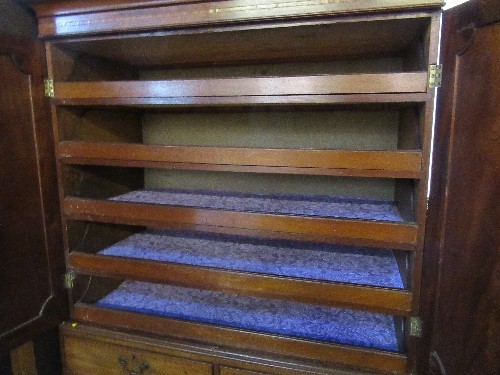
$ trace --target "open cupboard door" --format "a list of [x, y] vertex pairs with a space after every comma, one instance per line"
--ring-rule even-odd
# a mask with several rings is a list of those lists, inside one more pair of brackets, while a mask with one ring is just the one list
[[0, 40], [0, 151], [0, 249], [2, 256], [0, 270], [0, 355], [5, 353], [42, 332], [56, 326], [66, 317], [67, 305], [63, 283], [64, 261], [63, 257], [60, 218], [57, 196], [57, 186], [51, 130], [43, 89], [43, 50], [38, 42], [2, 36]]
[[432, 292], [428, 295], [426, 305], [436, 307], [427, 320], [433, 323], [430, 354], [431, 374], [500, 374], [500, 341], [498, 337], [500, 305], [500, 243], [499, 222], [500, 140], [500, 2], [493, 0], [469, 2], [445, 12], [443, 26], [442, 60], [443, 64], [443, 83], [439, 97], [433, 173], [426, 247], [427, 260], [423, 277]]

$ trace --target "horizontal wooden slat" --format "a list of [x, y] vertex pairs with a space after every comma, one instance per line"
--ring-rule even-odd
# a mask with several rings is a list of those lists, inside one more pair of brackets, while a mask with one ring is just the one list
[[415, 224], [336, 219], [313, 217], [304, 217], [219, 210], [121, 202], [74, 198], [69, 197], [64, 200], [63, 206], [65, 214], [71, 219], [123, 224], [167, 227], [179, 224], [235, 228], [277, 232], [335, 239], [344, 244], [343, 239], [348, 239], [347, 243], [365, 245], [373, 241], [373, 246], [413, 250], [416, 244], [417, 228]]
[[250, 106], [278, 106], [283, 105], [308, 106], [322, 104], [336, 104], [379, 103], [423, 103], [431, 97], [429, 93], [401, 93], [381, 94], [376, 95], [370, 94], [348, 94], [326, 95], [297, 95], [253, 96], [215, 97], [200, 96], [196, 97], [174, 97], [152, 98], [148, 97], [126, 98], [122, 97], [104, 98], [53, 98], [54, 104], [70, 106], [123, 106], [144, 108], [157, 107], [167, 107], [171, 106], [180, 107], [203, 107], [210, 106], [227, 107]]
[[135, 9], [138, 4], [125, 6], [107, 5], [107, 6], [87, 4], [69, 9], [61, 5], [55, 6], [38, 7], [39, 31], [41, 37], [77, 34], [99, 33], [120, 30], [130, 30], [160, 28], [183, 27], [197, 25], [215, 25], [223, 23], [237, 23], [253, 21], [257, 19], [266, 21], [288, 18], [335, 15], [350, 13], [397, 10], [406, 9], [437, 7], [444, 2], [437, 0], [379, 0], [375, 1], [353, 0], [347, 1], [329, 0], [303, 0], [271, 2], [263, 0], [241, 0], [236, 3], [215, 2], [211, 4], [206, 2], [190, 1], [183, 5], [181, 0], [173, 4], [169, 1], [161, 3], [155, 2], [155, 6], [151, 8], [151, 2], [146, 2], [145, 7], [139, 11]]
[[167, 283], [180, 286], [198, 288], [240, 294], [279, 299], [287, 299], [307, 303], [360, 309], [394, 315], [410, 316], [412, 294], [407, 291], [348, 284], [299, 279], [225, 270], [195, 266], [116, 257], [73, 252], [68, 256], [69, 266], [80, 273], [117, 278], [159, 283]]
[[[144, 9], [152, 6], [156, 11], [158, 6], [171, 6], [168, 8], [173, 14], [176, 9], [193, 9], [192, 16], [200, 16], [199, 12], [193, 11], [199, 6], [194, 3], [207, 2], [203, 0], [124, 0], [115, 3], [111, 3], [107, 0], [90, 0], [73, 3], [60, 2], [55, 4], [47, 0], [45, 2], [39, 0], [35, 9], [38, 17], [45, 17], [66, 15], [73, 14], [105, 12], [138, 8], [139, 6]], [[372, 11], [381, 10], [385, 11], [389, 9], [408, 9], [437, 6], [444, 4], [443, 0], [378, 0], [368, 4], [361, 0], [348, 0], [344, 2], [319, 0], [315, 1], [307, 0], [296, 1], [292, 3], [285, 2], [279, 6], [275, 4], [264, 6], [262, 5], [266, 3], [261, 0], [246, 0], [239, 3], [249, 6], [253, 5], [254, 10], [260, 10], [263, 16], [270, 16], [269, 10], [274, 8], [278, 12], [290, 11], [294, 10], [303, 16], [305, 7], [318, 6], [325, 12], [330, 11], [345, 11], [349, 13], [362, 10], [370, 10]], [[217, 4], [222, 10], [220, 16], [227, 16], [232, 13], [237, 12], [241, 12], [249, 18], [248, 9], [237, 7], [233, 9], [234, 5]], [[171, 18], [177, 22], [187, 22], [187, 20], [180, 19], [171, 13]], [[217, 12], [211, 12], [205, 8], [203, 9], [209, 14]], [[181, 7], [171, 7], [172, 3]], [[316, 8], [312, 8], [309, 10], [316, 10]], [[261, 4], [260, 8], [257, 4]]]
[[71, 315], [73, 320], [84, 323], [92, 323], [107, 327], [128, 329], [132, 328], [136, 331], [202, 342], [229, 347], [268, 352], [286, 356], [320, 361], [324, 363], [347, 365], [385, 373], [398, 374], [406, 374], [407, 362], [406, 356], [400, 354], [311, 341], [215, 326], [172, 319], [115, 310], [98, 308], [93, 306], [79, 303], [75, 305]]
[[355, 169], [336, 169], [314, 168], [277, 167], [257, 166], [226, 165], [216, 164], [186, 163], [178, 163], [147, 161], [104, 159], [76, 158], [67, 158], [62, 160], [64, 164], [105, 166], [118, 167], [129, 167], [186, 170], [205, 171], [233, 172], [250, 173], [282, 174], [303, 175], [332, 176], [355, 177], [390, 178], [403, 178], [420, 179], [420, 173], [401, 171], [371, 170]]
[[[232, 171], [238, 171], [240, 167], [261, 167], [280, 168], [284, 172], [289, 168], [304, 170], [305, 174], [311, 174], [322, 175], [321, 170], [330, 171], [329, 175], [367, 176], [371, 177], [375, 174], [380, 177], [395, 178], [419, 178], [421, 169], [421, 151], [389, 151], [325, 150], [271, 149], [167, 146], [132, 144], [100, 143], [72, 142], [67, 141], [59, 144], [57, 148], [58, 156], [71, 165], [77, 160], [85, 164], [88, 159], [92, 165], [98, 165], [100, 161], [115, 161], [115, 165], [119, 165], [121, 161], [144, 162], [144, 167], [151, 166], [149, 163], [182, 169], [182, 164], [189, 164], [191, 169], [196, 169], [193, 165], [201, 164], [203, 170], [219, 170], [219, 166], [233, 166]], [[336, 173], [330, 170], [341, 170]], [[306, 171], [312, 168], [316, 171]]]
[[413, 72], [407, 73], [373, 74], [332, 75], [312, 76], [272, 77], [257, 77], [206, 79], [172, 80], [164, 81], [117, 81], [95, 82], [55, 82], [55, 98], [60, 99], [97, 98], [129, 98], [202, 97], [264, 96], [283, 95], [320, 95], [370, 93], [422, 93], [427, 91], [427, 72]]

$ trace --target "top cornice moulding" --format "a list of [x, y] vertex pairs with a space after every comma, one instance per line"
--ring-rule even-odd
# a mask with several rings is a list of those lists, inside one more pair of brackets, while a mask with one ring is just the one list
[[35, 10], [37, 17], [46, 17], [70, 14], [87, 13], [101, 12], [113, 10], [125, 10], [137, 8], [157, 7], [173, 5], [186, 5], [196, 3], [216, 3], [228, 0], [217, 0], [213, 1], [201, 0], [65, 0], [20, 0], [30, 3], [32, 8]]
[[186, 5], [198, 3], [203, 3], [215, 5], [228, 3], [234, 6], [238, 6], [242, 3], [253, 3], [257, 4], [266, 3], [283, 4], [283, 6], [303, 6], [309, 3], [315, 3], [327, 5], [337, 4], [342, 5], [352, 3], [354, 9], [359, 7], [358, 3], [371, 3], [371, 8], [383, 10], [388, 7], [405, 9], [406, 8], [431, 7], [444, 6], [445, 0], [252, 0], [165, 0], [18, 0], [21, 2], [27, 3], [35, 10], [38, 17], [42, 17], [71, 14], [108, 11], [113, 10], [155, 7], [174, 5]]
[[385, 12], [405, 10], [436, 9], [443, 5], [443, 0], [221, 0], [217, 1], [195, 0], [86, 0], [72, 0], [61, 2], [40, 2], [34, 6], [39, 20], [39, 36], [44, 37], [148, 30], [166, 28], [218, 25], [232, 23], [294, 19], [308, 17], [362, 13]]

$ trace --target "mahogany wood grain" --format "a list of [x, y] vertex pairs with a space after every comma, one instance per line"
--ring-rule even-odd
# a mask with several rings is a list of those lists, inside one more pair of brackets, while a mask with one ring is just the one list
[[75, 13], [75, 9], [79, 13], [89, 13], [119, 9], [137, 8], [164, 5], [204, 2], [207, 0], [120, 0], [112, 3], [108, 0], [69, 0], [64, 1], [58, 0], [19, 0], [29, 4], [36, 9], [37, 15], [39, 17], [51, 15], [59, 15]]
[[[91, 13], [103, 11], [132, 8], [142, 8], [173, 5], [177, 5], [207, 2], [206, 0], [121, 0], [111, 3], [107, 0], [72, 0], [68, 1], [54, 0], [19, 0], [35, 7], [37, 12], [37, 16], [41, 17], [77, 13]], [[391, 5], [400, 8], [411, 8], [430, 6], [442, 5], [444, 1], [436, 0], [415, 0], [411, 1], [399, 0], [389, 0], [385, 5], [383, 1], [374, 1], [373, 8], [377, 7], [382, 9]], [[346, 3], [351, 3], [354, 7], [361, 1], [357, 0], [347, 0]], [[219, 4], [221, 0], [214, 0], [210, 2], [215, 5]], [[308, 5], [305, 1], [302, 5], [299, 1], [295, 6]], [[279, 1], [277, 1], [275, 7], [279, 6]], [[273, 6], [268, 6], [268, 8], [273, 8]]]
[[306, 280], [217, 269], [170, 263], [87, 254], [79, 252], [71, 252], [68, 259], [68, 265], [77, 272], [87, 274], [125, 279], [134, 279], [148, 282], [163, 283], [189, 287], [206, 289], [230, 293], [296, 301], [324, 305], [360, 309], [394, 315], [408, 316], [411, 310], [411, 292], [405, 291], [350, 284]]
[[[389, 243], [382, 241], [362, 238], [326, 236], [313, 233], [280, 232], [276, 231], [250, 229], [244, 228], [225, 227], [184, 223], [175, 223], [173, 224], [163, 225], [163, 227], [173, 228], [181, 230], [196, 231], [225, 234], [238, 236], [255, 237], [270, 239], [277, 239], [301, 241], [328, 244], [355, 246], [365, 246], [374, 249], [389, 249], [399, 251], [405, 254], [409, 251], [415, 251], [415, 245], [410, 245], [402, 243]], [[149, 223], [148, 226], [155, 227], [155, 223]]]
[[500, 309], [500, 233], [499, 229], [500, 163], [500, 97], [498, 88], [500, 84], [500, 43], [500, 11], [498, 0], [473, 1], [446, 11], [443, 22], [444, 29], [443, 62], [444, 66], [443, 83], [439, 97], [436, 154], [436, 168], [433, 172], [433, 185], [430, 198], [430, 220], [427, 230], [424, 276], [425, 294], [422, 303], [428, 324], [425, 338], [427, 345], [421, 356], [423, 371], [428, 371], [428, 357], [432, 358], [431, 369], [437, 374], [495, 374], [500, 372], [500, 341], [497, 333], [500, 329], [499, 313]]
[[240, 167], [263, 167], [278, 168], [284, 172], [288, 168], [303, 170], [313, 169], [313, 173], [304, 173], [320, 175], [320, 171], [342, 170], [336, 173], [332, 171], [329, 175], [334, 174], [356, 176], [364, 176], [365, 171], [370, 176], [377, 175], [390, 178], [419, 178], [421, 167], [420, 162], [422, 154], [418, 151], [371, 151], [347, 150], [280, 149], [236, 148], [170, 146], [132, 144], [75, 142], [67, 141], [58, 143], [57, 154], [63, 163], [75, 164], [73, 158], [84, 162], [89, 159], [90, 164], [95, 165], [102, 161], [109, 161], [119, 165], [121, 161], [149, 164], [171, 166], [178, 169], [182, 169], [184, 164], [190, 165], [190, 169], [195, 169], [195, 165], [203, 165], [203, 170], [218, 169], [222, 166], [237, 172]]
[[0, 246], [2, 257], [0, 265], [0, 353], [5, 352], [31, 339], [36, 335], [57, 325], [66, 315], [67, 307], [66, 294], [60, 281], [64, 268], [60, 221], [60, 209], [57, 198], [57, 183], [54, 168], [55, 158], [47, 107], [44, 101], [43, 86], [44, 57], [41, 45], [34, 41], [17, 39], [1, 35], [0, 40], [0, 133]]
[[105, 327], [126, 329], [182, 339], [192, 340], [217, 345], [264, 352], [292, 357], [318, 361], [329, 364], [341, 364], [368, 370], [397, 374], [406, 374], [406, 356], [400, 354], [311, 341], [247, 331], [196, 323], [173, 319], [99, 308], [84, 304], [76, 304], [73, 310], [72, 318], [78, 322], [98, 324]]
[[161, 169], [176, 169], [181, 170], [204, 171], [234, 172], [249, 173], [282, 174], [328, 176], [351, 177], [385, 178], [420, 179], [420, 173], [404, 171], [392, 171], [372, 169], [349, 169], [345, 168], [341, 169], [311, 168], [281, 167], [257, 166], [253, 166], [222, 164], [177, 163], [135, 160], [105, 159], [95, 159], [87, 158], [72, 157], [68, 158], [62, 158], [61, 162], [67, 165], [88, 165], [118, 167], [131, 167]]
[[[429, 89], [430, 96], [428, 100], [419, 115], [419, 136], [422, 147], [422, 178], [414, 184], [413, 200], [414, 214], [417, 224], [417, 245], [416, 250], [410, 257], [410, 287], [413, 292], [412, 308], [414, 316], [420, 317], [420, 306], [422, 275], [425, 271], [423, 266], [424, 248], [428, 203], [428, 193], [431, 163], [432, 141], [435, 107], [436, 89]], [[441, 15], [437, 13], [432, 16], [432, 22], [427, 34], [427, 39], [425, 45], [428, 52], [427, 65], [438, 64], [438, 48], [440, 39]], [[408, 352], [408, 367], [412, 372], [416, 373], [420, 372], [420, 351], [422, 348], [422, 342], [420, 338], [411, 336], [407, 333], [406, 340], [406, 345]], [[409, 324], [407, 320], [406, 325], [406, 332], [409, 332]], [[427, 329], [425, 321], [423, 330]]]
[[[172, 3], [161, 6], [131, 9], [123, 8], [118, 10], [110, 7], [87, 13], [83, 13], [76, 7], [72, 9], [70, 14], [57, 14], [60, 5], [38, 10], [39, 24], [39, 33], [41, 37], [60, 35], [82, 34], [110, 32], [118, 30], [141, 30], [155, 28], [165, 28], [250, 22], [256, 20], [260, 22], [278, 20], [285, 18], [309, 17], [364, 12], [384, 11], [421, 8], [436, 8], [444, 3], [440, 0], [378, 0], [367, 2], [363, 0], [353, 0], [339, 2], [335, 0], [303, 0], [291, 2], [283, 0], [277, 0], [271, 3], [261, 0], [240, 0], [236, 2], [190, 2], [186, 4]], [[84, 11], [89, 11], [88, 6], [85, 2]]]
[[[97, 340], [69, 337], [65, 337], [63, 347], [65, 360], [64, 363], [64, 373], [75, 374], [112, 375], [121, 375], [125, 374], [134, 375], [146, 374], [165, 375], [177, 375], [181, 374], [192, 375], [213, 375], [212, 364], [175, 357], [168, 356], [154, 351], [145, 351], [126, 345], [119, 343], [108, 343]], [[142, 365], [145, 371], [141, 370]]]
[[299, 360], [253, 352], [246, 350], [237, 350], [181, 340], [168, 339], [144, 333], [140, 335], [99, 328], [85, 324], [65, 323], [60, 326], [62, 348], [64, 348], [66, 338], [72, 338], [76, 340], [94, 341], [105, 344], [117, 345], [139, 350], [158, 353], [170, 357], [184, 358], [190, 360], [213, 363], [216, 374], [218, 368], [227, 367], [276, 375], [373, 375], [372, 371], [368, 373], [337, 366], [330, 366], [323, 363]]
[[[433, 124], [435, 120], [435, 101], [437, 89], [428, 89], [431, 95], [419, 117], [420, 126], [418, 127], [422, 146], [422, 177], [420, 181], [416, 181], [414, 185], [414, 203], [415, 217], [418, 224], [417, 242], [419, 243], [416, 253], [412, 256], [411, 283], [411, 287], [414, 291], [413, 310], [415, 315], [419, 315], [420, 297], [420, 291], [422, 278], [424, 249], [424, 241], [426, 226], [428, 203], [429, 182], [432, 164], [431, 163]], [[428, 65], [438, 64], [438, 48], [440, 37], [441, 14], [435, 14], [432, 18], [431, 27], [429, 31], [428, 49], [429, 47]], [[420, 345], [417, 338], [409, 338], [408, 346], [413, 345], [416, 349]], [[409, 361], [414, 368], [415, 366], [415, 357], [411, 357]]]
[[398, 223], [307, 217], [229, 211], [159, 205], [104, 201], [67, 197], [63, 203], [63, 211], [68, 218], [79, 220], [95, 221], [120, 224], [168, 226], [177, 224], [200, 225], [270, 231], [327, 237], [371, 240], [386, 244], [387, 247], [407, 248], [411, 249], [415, 245], [417, 228], [415, 224], [407, 223]]
[[491, 24], [498, 23], [500, 19], [500, 10], [497, 0], [482, 0], [478, 1], [472, 1], [467, 4], [462, 6], [458, 12], [457, 10], [453, 16], [457, 18], [457, 26], [462, 28], [471, 27], [473, 25], [478, 28]]
[[67, 99], [104, 98], [163, 98], [248, 96], [297, 95], [317, 95], [375, 93], [422, 93], [427, 91], [427, 72], [418, 72], [414, 73], [393, 73], [309, 76], [271, 77], [200, 79], [157, 81], [127, 81], [55, 82], [55, 98], [59, 100]]
[[288, 95], [284, 96], [276, 95], [221, 97], [209, 97], [205, 96], [195, 97], [185, 97], [179, 98], [175, 97], [151, 98], [138, 97], [132, 98], [63, 98], [61, 99], [55, 98], [51, 100], [54, 105], [74, 106], [122, 106], [134, 108], [165, 108], [174, 107], [179, 108], [200, 107], [205, 108], [210, 105], [213, 108], [225, 107], [234, 108], [239, 108], [243, 106], [267, 107], [278, 108], [283, 105], [292, 105], [298, 108], [305, 108], [318, 105], [340, 104], [397, 103], [417, 103], [426, 102], [430, 97], [429, 93], [409, 93], [401, 94], [397, 93], [387, 94], [379, 94], [347, 94], [325, 95]]

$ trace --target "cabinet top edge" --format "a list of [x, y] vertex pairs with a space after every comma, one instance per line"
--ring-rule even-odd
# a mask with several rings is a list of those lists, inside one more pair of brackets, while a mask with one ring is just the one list
[[339, 16], [351, 14], [365, 14], [421, 10], [437, 10], [445, 3], [441, 0], [272, 0], [219, 0], [215, 1], [199, 0], [117, 0], [113, 1], [97, 0], [75, 0], [54, 2], [35, 1], [35, 8], [39, 22], [39, 34], [41, 38], [75, 35], [109, 33], [184, 27], [225, 25], [241, 23], [268, 22], [307, 19], [328, 16]]
[[[259, 0], [140, 0], [39, 0], [19, 0], [21, 1], [28, 2], [35, 11], [38, 17], [48, 17], [72, 14], [101, 12], [105, 11], [124, 10], [153, 7], [172, 6], [182, 6], [187, 8], [196, 4], [202, 4], [206, 7], [223, 6], [239, 7], [256, 5], [269, 4], [269, 1]], [[342, 12], [355, 12], [361, 10], [372, 11], [403, 10], [420, 8], [425, 7], [440, 7], [444, 5], [445, 0], [292, 0], [275, 0], [271, 3], [280, 6], [294, 7], [296, 8], [313, 5], [334, 6], [342, 7]]]

